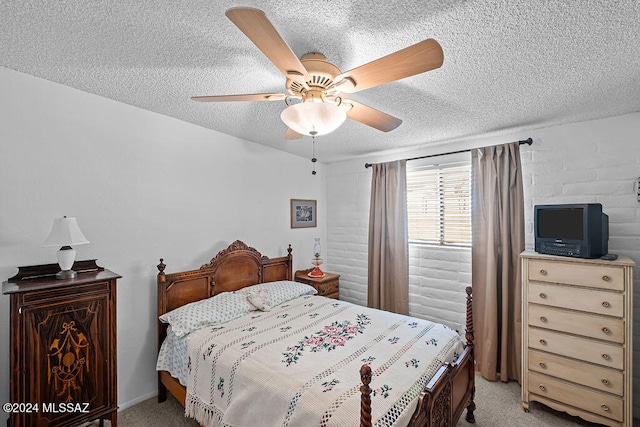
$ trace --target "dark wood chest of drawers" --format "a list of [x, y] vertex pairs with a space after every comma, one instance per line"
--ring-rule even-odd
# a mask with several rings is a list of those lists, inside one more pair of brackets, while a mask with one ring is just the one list
[[10, 403], [23, 403], [31, 406], [12, 411], [10, 418], [10, 427], [53, 426], [59, 427], [76, 425], [94, 419], [110, 419], [112, 427], [117, 425], [116, 318], [116, 280], [122, 276], [107, 270], [79, 273], [76, 279], [62, 280], [43, 278], [3, 283], [3, 293], [10, 295]]

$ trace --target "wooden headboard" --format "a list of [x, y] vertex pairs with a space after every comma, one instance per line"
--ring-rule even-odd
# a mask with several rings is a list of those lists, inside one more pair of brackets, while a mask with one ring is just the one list
[[[255, 249], [250, 247], [240, 240], [236, 240], [225, 249], [220, 251], [208, 264], [202, 265], [200, 269], [168, 274], [164, 271], [166, 266], [162, 257], [158, 266], [157, 284], [158, 316], [189, 303], [208, 298], [222, 292], [234, 291], [249, 286], [260, 283], [281, 280], [292, 280], [292, 249], [290, 244], [287, 250], [287, 256], [276, 258], [270, 258], [263, 256]], [[166, 335], [166, 325], [158, 320], [158, 347], [162, 344]]]

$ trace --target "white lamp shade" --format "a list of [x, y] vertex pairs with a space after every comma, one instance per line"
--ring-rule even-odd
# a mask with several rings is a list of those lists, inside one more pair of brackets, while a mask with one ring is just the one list
[[281, 119], [289, 128], [302, 135], [309, 135], [315, 131], [317, 135], [322, 135], [330, 133], [339, 127], [345, 120], [347, 116], [344, 110], [335, 105], [326, 103], [314, 102], [306, 102], [298, 104], [292, 105], [281, 112]]
[[80, 230], [75, 217], [54, 218], [53, 226], [49, 235], [43, 244], [43, 247], [56, 247], [77, 245], [90, 243]]

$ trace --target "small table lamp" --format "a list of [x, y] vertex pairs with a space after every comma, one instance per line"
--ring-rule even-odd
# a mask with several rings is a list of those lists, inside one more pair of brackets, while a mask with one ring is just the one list
[[72, 270], [76, 255], [76, 250], [71, 247], [71, 245], [89, 244], [89, 242], [80, 230], [75, 217], [65, 217], [54, 219], [53, 226], [49, 235], [45, 242], [43, 243], [43, 247], [49, 247], [62, 246], [57, 253], [58, 264], [62, 270], [56, 274], [56, 279], [73, 279], [77, 277], [77, 273]]
[[320, 243], [320, 238], [315, 238], [315, 241], [313, 249], [314, 255], [315, 257], [312, 262], [312, 265], [314, 265], [314, 269], [308, 273], [308, 276], [314, 278], [321, 278], [325, 276], [325, 273], [321, 270], [319, 266], [322, 265], [323, 261], [320, 257], [321, 248]]

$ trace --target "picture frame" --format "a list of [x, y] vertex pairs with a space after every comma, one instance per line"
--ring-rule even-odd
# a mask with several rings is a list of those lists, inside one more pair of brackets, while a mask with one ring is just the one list
[[291, 199], [290, 204], [291, 224], [291, 228], [311, 228], [317, 226], [317, 205], [316, 200]]

